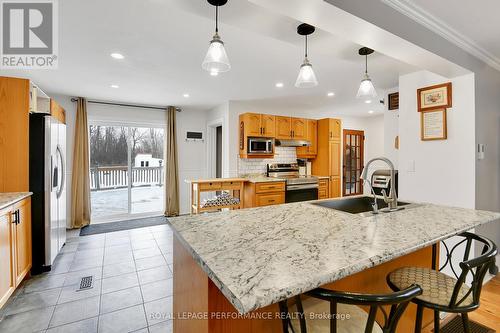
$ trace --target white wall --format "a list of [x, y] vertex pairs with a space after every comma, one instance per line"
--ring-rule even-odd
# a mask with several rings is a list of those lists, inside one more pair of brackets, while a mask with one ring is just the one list
[[[180, 200], [180, 210], [182, 214], [189, 213], [190, 197], [189, 193], [190, 189], [185, 180], [190, 179], [202, 178], [206, 177], [206, 141], [185, 141], [186, 131], [198, 131], [205, 132], [206, 126], [206, 114], [204, 111], [184, 109], [177, 116], [177, 130]], [[89, 123], [95, 122], [127, 125], [134, 126], [139, 125], [146, 126], [165, 127], [166, 123], [165, 113], [160, 110], [143, 109], [101, 105], [93, 104], [89, 103], [87, 107]], [[71, 201], [71, 188], [74, 142], [75, 125], [76, 117], [76, 103], [70, 101], [72, 97], [54, 94], [50, 94], [66, 111], [67, 133], [67, 149], [66, 153], [67, 163], [66, 179], [68, 180], [67, 185], [67, 214], [68, 228], [70, 225], [71, 211], [70, 207]]]
[[[475, 133], [474, 75], [470, 74], [452, 79], [447, 79], [427, 71], [422, 71], [400, 76], [400, 108], [399, 125], [400, 139], [399, 162], [400, 167], [399, 182], [400, 197], [404, 199], [470, 208], [474, 208], [475, 198], [475, 147], [474, 143]], [[420, 141], [420, 115], [417, 111], [416, 92], [418, 88], [449, 81], [453, 84], [453, 107], [447, 110], [447, 120], [448, 136], [447, 140], [429, 141]]]
[[[395, 110], [388, 110], [388, 99], [386, 102], [384, 116], [384, 155], [392, 161], [396, 169], [399, 167], [399, 151], [395, 147], [395, 139], [399, 134], [399, 109]], [[386, 95], [390, 93], [398, 92], [400, 87], [396, 87], [387, 91]]]

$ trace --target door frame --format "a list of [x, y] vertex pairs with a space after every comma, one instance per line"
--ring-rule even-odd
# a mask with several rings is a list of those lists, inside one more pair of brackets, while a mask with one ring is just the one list
[[360, 195], [364, 193], [364, 185], [362, 181], [360, 185], [360, 192], [346, 194], [346, 155], [345, 157], [347, 143], [346, 136], [349, 135], [360, 135], [362, 138], [360, 149], [360, 166], [361, 164], [360, 174], [364, 168], [364, 149], [365, 139], [364, 130], [343, 129], [342, 134], [342, 162], [343, 160], [342, 167], [342, 195], [347, 196]]
[[208, 178], [216, 178], [216, 166], [217, 134], [217, 127], [221, 126], [222, 128], [223, 141], [222, 142], [222, 176], [224, 176], [224, 129], [224, 118], [219, 118], [207, 123], [207, 146], [207, 172]]

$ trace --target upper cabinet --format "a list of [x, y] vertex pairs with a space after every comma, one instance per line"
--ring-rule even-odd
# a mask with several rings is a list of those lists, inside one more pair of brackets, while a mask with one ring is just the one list
[[341, 139], [341, 120], [337, 119], [330, 118], [329, 121], [329, 130], [328, 128], [329, 134], [329, 140], [332, 141], [340, 141]]
[[258, 114], [254, 113], [245, 113], [240, 117], [243, 122], [245, 134], [249, 137], [274, 137], [275, 125], [275, 116], [271, 115]]
[[302, 158], [315, 158], [317, 154], [317, 120], [307, 119], [307, 134], [305, 140], [310, 141], [310, 146], [306, 147], [297, 147], [297, 157]]
[[264, 137], [275, 137], [275, 124], [276, 120], [274, 119], [277, 118], [273, 115], [262, 114], [261, 117], [261, 122], [262, 132]]
[[281, 116], [276, 116], [276, 139], [283, 139], [306, 140], [307, 138], [307, 119]]
[[297, 148], [297, 156], [305, 158], [315, 158], [317, 154], [317, 149], [318, 125], [317, 120], [265, 114], [249, 113], [244, 113], [239, 116], [239, 150], [241, 158], [269, 158], [275, 154], [259, 155], [248, 155], [248, 137], [259, 137], [272, 138], [282, 140], [306, 140], [312, 144], [308, 147], [301, 147]]
[[291, 137], [291, 117], [277, 116], [276, 117], [275, 135], [276, 139], [290, 139]]
[[50, 113], [54, 118], [58, 119], [61, 123], [65, 124], [66, 122], [66, 113], [65, 111], [54, 99], [50, 99]]

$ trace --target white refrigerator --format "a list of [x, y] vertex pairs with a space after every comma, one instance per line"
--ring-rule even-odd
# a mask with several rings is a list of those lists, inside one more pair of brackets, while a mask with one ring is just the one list
[[66, 215], [67, 211], [66, 188], [66, 125], [50, 115], [37, 113], [32, 113], [30, 117], [30, 190], [33, 194], [32, 199], [32, 215], [33, 263], [32, 274], [36, 274], [50, 270], [57, 255], [66, 241]]

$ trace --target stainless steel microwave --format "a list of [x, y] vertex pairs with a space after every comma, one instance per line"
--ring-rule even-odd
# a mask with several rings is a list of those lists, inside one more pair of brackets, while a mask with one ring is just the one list
[[273, 153], [274, 145], [274, 139], [270, 138], [263, 138], [251, 137], [249, 138], [248, 139], [248, 149], [247, 153], [250, 154], [271, 154]]

